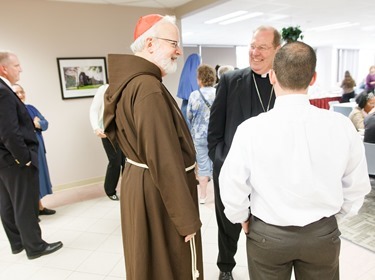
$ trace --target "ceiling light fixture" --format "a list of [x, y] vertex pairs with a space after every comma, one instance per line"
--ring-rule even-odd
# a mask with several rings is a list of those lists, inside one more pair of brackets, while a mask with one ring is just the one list
[[205, 24], [211, 24], [223, 21], [229, 19], [246, 14], [249, 12], [241, 10], [239, 11], [233, 12], [225, 15], [208, 20], [203, 23]]
[[324, 31], [338, 29], [350, 27], [354, 26], [359, 25], [358, 21], [357, 23], [346, 22], [342, 22], [342, 23], [333, 24], [329, 25], [312, 28], [305, 30], [308, 31]]
[[225, 25], [241, 21], [256, 17], [263, 15], [263, 13], [261, 12], [256, 12], [252, 13], [241, 16], [227, 20], [219, 22], [220, 25]]

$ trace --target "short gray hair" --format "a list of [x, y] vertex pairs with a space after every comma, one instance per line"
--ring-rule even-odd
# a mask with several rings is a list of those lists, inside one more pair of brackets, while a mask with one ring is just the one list
[[233, 71], [234, 69], [235, 68], [231, 65], [223, 65], [219, 67], [217, 73], [218, 78], [220, 79], [223, 74], [229, 71]]
[[11, 52], [9, 52], [11, 51], [0, 50], [0, 65], [2, 65], [8, 62], [10, 55], [14, 54], [13, 55], [15, 54]]
[[161, 24], [166, 23], [170, 23], [176, 25], [176, 18], [177, 17], [173, 16], [166, 15], [149, 29], [140, 36], [132, 43], [130, 47], [133, 53], [135, 53], [139, 52], [143, 50], [145, 46], [146, 39], [152, 37], [156, 37], [157, 35], [157, 27]]

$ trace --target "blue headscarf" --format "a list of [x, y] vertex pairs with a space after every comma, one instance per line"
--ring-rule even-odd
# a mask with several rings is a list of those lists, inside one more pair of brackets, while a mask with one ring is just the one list
[[181, 73], [178, 89], [177, 96], [178, 97], [185, 100], [188, 100], [190, 95], [192, 91], [198, 90], [197, 75], [197, 70], [201, 62], [201, 59], [199, 54], [194, 53], [190, 55], [189, 55], [184, 65], [183, 69]]

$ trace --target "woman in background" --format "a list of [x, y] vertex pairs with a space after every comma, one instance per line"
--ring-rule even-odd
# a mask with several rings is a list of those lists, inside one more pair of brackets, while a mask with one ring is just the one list
[[200, 189], [200, 194], [199, 203], [204, 204], [207, 198], [207, 185], [212, 175], [212, 163], [208, 156], [207, 135], [210, 113], [210, 107], [211, 107], [216, 95], [216, 90], [213, 86], [216, 80], [216, 71], [210, 66], [202, 64], [204, 65], [199, 66], [197, 70], [197, 80], [199, 87], [199, 89], [191, 93], [187, 105], [187, 117], [190, 124], [190, 129], [195, 146], [198, 169], [197, 180], [198, 178]]
[[181, 73], [178, 89], [177, 96], [182, 99], [181, 111], [189, 127], [189, 123], [186, 115], [186, 110], [190, 94], [199, 88], [197, 82], [196, 76], [198, 67], [201, 63], [201, 58], [199, 54], [194, 53], [189, 55], [186, 60]]
[[374, 65], [370, 67], [369, 72], [369, 73], [366, 78], [366, 87], [365, 87], [367, 92], [371, 92], [374, 93], [375, 83], [375, 67]]
[[[48, 121], [44, 117], [33, 105], [25, 104], [30, 116], [33, 121], [36, 131], [36, 135], [39, 143], [38, 149], [39, 181], [40, 196], [39, 203], [39, 215], [52, 215], [56, 213], [56, 211], [45, 207], [42, 204], [41, 199], [45, 196], [52, 193], [52, 185], [50, 179], [48, 167], [45, 153], [46, 153], [42, 132], [48, 129]], [[13, 89], [22, 102], [25, 103], [25, 91], [19, 84], [13, 85]]]
[[355, 80], [352, 78], [349, 71], [345, 71], [344, 79], [342, 82], [341, 87], [343, 90], [343, 94], [341, 98], [340, 103], [345, 103], [350, 101], [350, 99], [355, 97], [354, 87], [356, 86]]
[[373, 93], [364, 91], [364, 92], [360, 93], [356, 98], [356, 102], [358, 105], [357, 107], [353, 108], [352, 112], [350, 113], [349, 117], [358, 131], [364, 129], [364, 118], [374, 109], [375, 105], [375, 97]]

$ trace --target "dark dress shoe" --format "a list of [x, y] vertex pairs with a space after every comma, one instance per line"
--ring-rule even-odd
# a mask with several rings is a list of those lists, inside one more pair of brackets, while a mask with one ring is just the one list
[[44, 210], [39, 210], [39, 215], [52, 215], [56, 213], [56, 211], [51, 209], [45, 208], [42, 209]]
[[219, 280], [234, 280], [234, 279], [231, 272], [220, 272], [219, 276]]
[[115, 195], [108, 195], [108, 196], [111, 200], [118, 201], [119, 200], [119, 196], [118, 198], [117, 194], [113, 194]]
[[21, 247], [13, 249], [12, 250], [12, 254], [17, 254], [23, 251], [24, 249], [24, 248], [22, 245]]
[[63, 243], [60, 241], [52, 243], [46, 245], [48, 246], [43, 250], [43, 251], [31, 254], [27, 254], [28, 259], [35, 259], [40, 257], [46, 255], [50, 254], [62, 248], [63, 247]]

